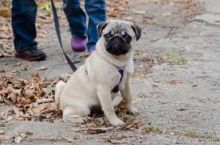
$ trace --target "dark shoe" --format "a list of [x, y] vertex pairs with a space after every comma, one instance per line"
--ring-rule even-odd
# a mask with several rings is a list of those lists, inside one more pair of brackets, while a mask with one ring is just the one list
[[86, 39], [82, 39], [72, 38], [71, 42], [71, 46], [73, 50], [73, 51], [77, 52], [81, 52], [85, 51], [86, 47], [87, 41]]
[[15, 56], [16, 54], [16, 58], [17, 57], [29, 60], [30, 61], [40, 61], [45, 60], [46, 56], [46, 54], [42, 51], [38, 49], [31, 49], [24, 51], [20, 52], [16, 52]]

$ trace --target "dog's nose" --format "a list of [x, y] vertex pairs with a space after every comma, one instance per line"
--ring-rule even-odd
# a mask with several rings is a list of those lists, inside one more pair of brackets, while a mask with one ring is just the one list
[[111, 47], [113, 47], [115, 49], [125, 49], [126, 44], [125, 43], [121, 37], [119, 36], [114, 36], [111, 40]]
[[119, 36], [115, 36], [111, 39], [114, 41], [121, 41], [123, 39]]

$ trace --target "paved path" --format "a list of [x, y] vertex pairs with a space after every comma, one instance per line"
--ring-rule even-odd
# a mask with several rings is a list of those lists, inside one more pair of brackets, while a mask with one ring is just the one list
[[[109, 131], [105, 133], [96, 135], [86, 135], [75, 131], [71, 125], [60, 122], [55, 123], [35, 122], [9, 122], [4, 128], [7, 134], [12, 135], [16, 133], [31, 132], [34, 134], [27, 137], [21, 144], [28, 145], [49, 145], [82, 144], [92, 144], [96, 145], [111, 144], [108, 140], [111, 136], [116, 135], [122, 138], [119, 143], [124, 144], [131, 144], [138, 145], [142, 144], [149, 145], [173, 145], [177, 144], [184, 145], [220, 145], [220, 48], [220, 29], [219, 18], [220, 12], [217, 6], [219, 0], [207, 0], [205, 4], [205, 9], [198, 15], [194, 15], [181, 5], [166, 5], [147, 4], [142, 1], [129, 9], [126, 18], [130, 19], [134, 19], [143, 26], [143, 36], [138, 45], [135, 56], [136, 60], [136, 72], [132, 81], [133, 93], [136, 98], [136, 105], [140, 113], [138, 117], [146, 124], [151, 123], [152, 125], [165, 133], [153, 132], [149, 134], [143, 134], [139, 132], [129, 131]], [[22, 76], [27, 76], [36, 71], [37, 67], [45, 66], [49, 69], [38, 72], [46, 77], [52, 78], [66, 72], [71, 72], [66, 63], [58, 47], [54, 33], [52, 33], [50, 38], [41, 40], [40, 45], [44, 48], [48, 55], [48, 60], [40, 63], [28, 63], [29, 70], [24, 71], [22, 67], [11, 67], [19, 60], [13, 57], [2, 59], [0, 63], [6, 71], [12, 70]], [[69, 48], [69, 34], [64, 30], [65, 44], [66, 48]], [[83, 54], [75, 54], [71, 56], [75, 59], [84, 60]], [[28, 62], [22, 61], [22, 65]], [[52, 42], [48, 44], [48, 39]], [[5, 144], [15, 144], [6, 142]], [[215, 14], [215, 20], [213, 20]]]

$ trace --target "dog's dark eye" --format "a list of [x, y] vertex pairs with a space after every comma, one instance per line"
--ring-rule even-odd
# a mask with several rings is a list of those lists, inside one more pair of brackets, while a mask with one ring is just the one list
[[132, 38], [130, 37], [132, 36], [130, 36], [126, 34], [126, 35], [123, 36], [124, 39], [128, 42], [130, 42]]
[[112, 34], [110, 33], [108, 33], [103, 36], [108, 39], [112, 37]]

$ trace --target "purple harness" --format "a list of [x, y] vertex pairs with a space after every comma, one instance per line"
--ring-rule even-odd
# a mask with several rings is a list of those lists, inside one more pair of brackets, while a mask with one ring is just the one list
[[[121, 77], [117, 85], [113, 88], [111, 92], [116, 93], [119, 91], [119, 85], [121, 82], [124, 74], [124, 70], [123, 69], [119, 69], [119, 73], [121, 74]], [[86, 69], [85, 71], [88, 76], [88, 73]]]
[[121, 82], [124, 74], [124, 70], [123, 69], [119, 69], [119, 72], [121, 75], [120, 81], [118, 83], [112, 90], [111, 92], [116, 93], [119, 91], [119, 85]]

